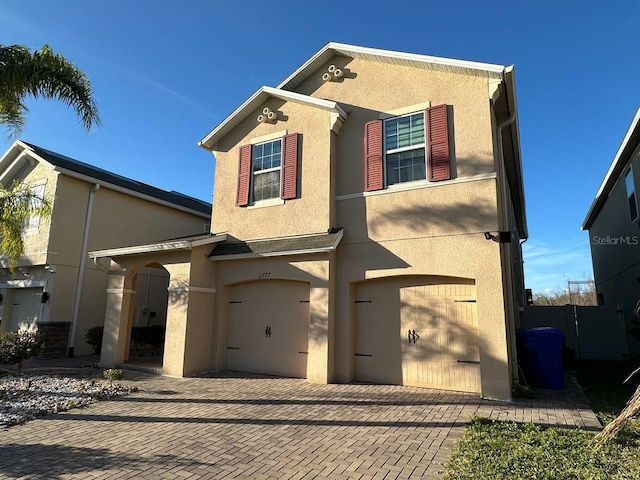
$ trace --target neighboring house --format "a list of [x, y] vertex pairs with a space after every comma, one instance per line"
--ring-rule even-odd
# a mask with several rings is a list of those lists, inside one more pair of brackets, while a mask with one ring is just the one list
[[[211, 204], [173, 192], [169, 192], [111, 173], [22, 141], [16, 141], [0, 159], [0, 183], [6, 187], [16, 181], [28, 184], [52, 203], [52, 215], [48, 218], [32, 217], [25, 227], [25, 254], [15, 275], [9, 273], [5, 259], [0, 273], [0, 332], [25, 328], [38, 328], [47, 336], [46, 351], [48, 355], [87, 354], [92, 350], [83, 337], [88, 328], [103, 324], [105, 314], [108, 277], [88, 259], [87, 250], [126, 245], [207, 231], [210, 223]], [[162, 269], [148, 268], [138, 278], [139, 293], [132, 312], [138, 324], [164, 323], [167, 298], [168, 274]]]
[[[629, 327], [636, 306], [640, 300], [640, 202], [638, 198], [640, 191], [640, 108], [634, 118], [612, 162], [581, 227], [589, 232], [596, 290], [599, 305], [620, 306], [624, 309], [624, 315]], [[630, 342], [630, 353], [640, 353], [640, 345], [636, 342]]]
[[163, 368], [167, 375], [186, 376], [213, 369], [262, 373], [304, 378], [317, 383], [361, 381], [471, 391], [493, 398], [510, 399], [512, 382], [516, 377], [514, 331], [524, 299], [520, 240], [527, 236], [514, 77], [514, 68], [330, 43], [275, 88], [261, 87], [198, 144], [215, 155], [216, 165], [212, 234], [173, 242], [91, 252], [90, 256], [112, 270], [102, 363], [111, 366], [127, 361], [131, 297], [137, 269], [159, 263], [170, 273], [170, 294]]

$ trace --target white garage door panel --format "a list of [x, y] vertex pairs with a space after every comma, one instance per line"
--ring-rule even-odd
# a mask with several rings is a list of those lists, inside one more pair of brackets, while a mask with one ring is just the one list
[[15, 289], [13, 293], [13, 301], [11, 319], [11, 331], [15, 331], [23, 329], [33, 330], [36, 329], [36, 323], [39, 318], [41, 307], [42, 287], [37, 288], [23, 288]]
[[478, 334], [474, 285], [454, 284], [414, 285], [420, 281], [415, 278], [388, 279], [364, 283], [356, 286], [356, 379], [369, 382], [399, 384], [480, 392]]
[[[238, 285], [232, 287], [229, 309], [229, 324], [227, 350], [227, 370], [306, 378], [309, 322], [309, 303], [304, 301], [309, 299], [309, 285], [301, 282], [266, 280]], [[268, 335], [267, 327], [271, 328]]]

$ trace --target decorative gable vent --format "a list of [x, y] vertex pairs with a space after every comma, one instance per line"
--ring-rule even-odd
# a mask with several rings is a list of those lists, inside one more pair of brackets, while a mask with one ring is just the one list
[[260, 123], [276, 123], [277, 121], [277, 116], [278, 118], [277, 112], [272, 111], [269, 107], [265, 107], [262, 112], [262, 114], [258, 115], [257, 120]]
[[337, 68], [335, 65], [331, 64], [328, 68], [326, 72], [322, 75], [322, 80], [326, 82], [327, 81], [333, 81], [338, 80], [338, 79], [343, 77], [344, 73], [341, 69]]

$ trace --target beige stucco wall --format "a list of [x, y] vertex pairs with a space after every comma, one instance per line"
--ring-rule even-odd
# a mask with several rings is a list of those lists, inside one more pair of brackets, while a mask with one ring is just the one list
[[[329, 169], [331, 132], [330, 127], [330, 112], [298, 103], [271, 99], [254, 111], [238, 126], [216, 145], [216, 181], [214, 193], [214, 206], [215, 214], [212, 220], [212, 232], [225, 232], [242, 240], [324, 232], [330, 227], [329, 215], [330, 194]], [[261, 208], [235, 206], [238, 175], [239, 148], [257, 138], [285, 130], [289, 133], [299, 133], [299, 150], [301, 157], [299, 164], [299, 198], [287, 201], [282, 205]], [[279, 120], [276, 124], [258, 123], [255, 119], [265, 106], [279, 112]]]
[[[494, 171], [490, 111], [488, 95], [488, 79], [375, 62], [361, 59], [349, 59], [345, 57], [334, 57], [308, 79], [296, 88], [297, 92], [317, 97], [338, 101], [350, 115], [338, 135], [337, 162], [339, 173], [337, 180], [337, 196], [363, 191], [363, 130], [365, 122], [378, 118], [380, 112], [387, 112], [428, 102], [432, 105], [446, 104], [451, 106], [454, 142], [453, 149], [455, 161], [453, 167], [457, 177], [470, 176]], [[345, 71], [345, 79], [337, 82], [321, 82], [321, 76], [329, 64], [334, 64]]]
[[[46, 263], [50, 257], [49, 253], [50, 227], [51, 218], [41, 216], [38, 231], [30, 231], [25, 233], [24, 237], [25, 255], [18, 265], [41, 265]], [[57, 182], [58, 174], [46, 166], [39, 163], [32, 164], [28, 164], [16, 178], [16, 181], [31, 185], [45, 185], [45, 197], [49, 202], [53, 203], [57, 195]]]

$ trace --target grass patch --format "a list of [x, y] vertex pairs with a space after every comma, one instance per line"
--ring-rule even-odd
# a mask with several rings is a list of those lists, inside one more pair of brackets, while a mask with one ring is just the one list
[[467, 428], [463, 437], [457, 444], [447, 469], [445, 480], [476, 480], [480, 479], [503, 480], [525, 480], [582, 479], [597, 480], [620, 479], [640, 479], [640, 457], [639, 452], [640, 442], [636, 439], [627, 438], [621, 441], [609, 443], [596, 452], [587, 445], [595, 434], [575, 429], [547, 428], [533, 424], [520, 424], [512, 422], [499, 422], [475, 417]]
[[[457, 444], [447, 468], [446, 480], [488, 479], [495, 480], [538, 480], [571, 479], [575, 480], [640, 479], [640, 420], [631, 421], [618, 438], [607, 443], [597, 451], [588, 446], [595, 433], [573, 429], [546, 427], [533, 424], [520, 424], [512, 422], [499, 422], [475, 417]], [[640, 375], [624, 386], [623, 379], [638, 366], [637, 362], [621, 362], [583, 361], [575, 365], [578, 381], [582, 386], [596, 415], [603, 424], [609, 423], [620, 413], [640, 382]]]

